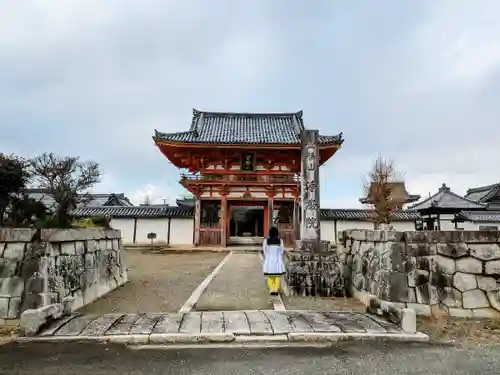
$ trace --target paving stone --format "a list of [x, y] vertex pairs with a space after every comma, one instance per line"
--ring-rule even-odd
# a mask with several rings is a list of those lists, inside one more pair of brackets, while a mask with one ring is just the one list
[[135, 322], [139, 319], [140, 315], [138, 314], [125, 314], [119, 319], [106, 331], [105, 335], [128, 335], [132, 326], [133, 326]]
[[386, 329], [372, 319], [363, 314], [357, 313], [352, 313], [350, 316], [352, 320], [356, 322], [359, 326], [364, 328], [367, 333], [386, 333], [387, 331]]
[[400, 333], [401, 329], [393, 323], [381, 318], [381, 317], [375, 315], [369, 314], [363, 314], [368, 318], [369, 318], [373, 320], [386, 330], [389, 333]]
[[313, 332], [314, 330], [312, 326], [309, 322], [305, 316], [306, 312], [300, 312], [288, 311], [287, 314], [293, 332]]
[[321, 312], [305, 312], [301, 314], [305, 318], [312, 328], [313, 332], [341, 332], [341, 329], [335, 324], [335, 320]]
[[266, 311], [264, 312], [271, 324], [273, 331], [274, 335], [280, 335], [287, 334], [293, 330], [291, 326], [286, 312], [274, 311]]
[[152, 333], [178, 333], [179, 331], [182, 320], [183, 320], [184, 314], [178, 313], [171, 313], [169, 314], [165, 314], [161, 316], [157, 323], [154, 327]]
[[180, 333], [200, 333], [201, 331], [201, 316], [202, 316], [201, 312], [191, 312], [185, 314], [182, 320], [179, 330]]
[[78, 336], [85, 328], [89, 324], [95, 319], [96, 319], [101, 315], [97, 314], [91, 314], [87, 315], [82, 315], [70, 320], [65, 324], [61, 328], [55, 332], [54, 336]]
[[202, 314], [201, 329], [201, 333], [205, 333], [224, 332], [224, 318], [222, 312], [203, 312]]
[[246, 314], [242, 311], [225, 311], [223, 313], [225, 324], [225, 332], [232, 333], [236, 335], [250, 335], [250, 328], [248, 320]]
[[337, 312], [325, 313], [333, 319], [335, 319], [336, 323], [341, 329], [344, 332], [366, 332], [365, 328], [361, 326], [355, 319], [353, 319], [352, 313]]
[[261, 311], [247, 311], [245, 313], [247, 317], [250, 327], [250, 331], [252, 335], [268, 335], [273, 334], [273, 330], [271, 324], [268, 319], [266, 315]]
[[130, 334], [150, 334], [157, 323], [161, 317], [162, 314], [142, 314], [139, 318], [132, 326], [130, 330]]
[[45, 329], [38, 335], [41, 336], [50, 336], [54, 335], [56, 331], [57, 331], [63, 326], [71, 320], [82, 315], [83, 314], [77, 313], [57, 320], [53, 322]]
[[90, 322], [83, 330], [80, 334], [82, 336], [99, 336], [104, 335], [107, 330], [113, 325], [113, 323], [120, 319], [124, 314], [104, 314]]

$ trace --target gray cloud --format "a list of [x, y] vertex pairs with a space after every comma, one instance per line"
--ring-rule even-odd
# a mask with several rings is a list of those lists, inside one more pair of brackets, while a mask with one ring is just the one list
[[361, 178], [379, 152], [393, 158], [405, 172], [410, 191], [422, 194], [436, 190], [444, 180], [461, 194], [467, 186], [497, 182], [493, 172], [500, 158], [495, 148], [500, 131], [496, 123], [500, 113], [497, 105], [499, 97], [500, 25], [494, 18], [500, 9], [496, 0], [482, 0], [480, 8], [467, 1], [396, 1], [323, 2], [313, 5], [299, 1], [159, 1], [18, 1], [0, 0], [0, 148], [26, 156], [49, 150], [99, 160], [107, 175], [99, 190], [123, 191], [138, 198], [144, 190], [160, 198], [182, 194], [177, 172], [155, 148], [151, 140], [152, 130], [181, 131], [189, 127], [192, 108], [233, 111], [293, 111], [304, 109], [307, 126], [332, 134], [343, 131], [347, 139], [343, 149], [323, 168], [323, 206], [357, 206]]

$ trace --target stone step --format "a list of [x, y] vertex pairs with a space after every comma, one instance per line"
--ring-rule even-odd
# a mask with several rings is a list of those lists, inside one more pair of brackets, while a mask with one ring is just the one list
[[178, 313], [132, 314], [72, 315], [54, 322], [39, 333], [36, 337], [64, 337], [75, 336], [88, 337], [122, 335], [187, 334], [228, 334], [248, 336], [266, 336], [287, 335], [293, 333], [364, 333], [368, 334], [403, 333], [399, 327], [387, 322], [381, 324], [379, 320], [373, 318], [370, 314], [351, 312], [281, 311], [269, 310], [255, 311], [221, 311]]

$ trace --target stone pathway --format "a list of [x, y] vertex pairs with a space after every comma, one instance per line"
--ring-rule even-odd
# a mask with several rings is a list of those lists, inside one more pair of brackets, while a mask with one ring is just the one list
[[273, 299], [268, 293], [266, 285], [266, 280], [263, 275], [261, 261], [258, 254], [248, 253], [233, 253], [221, 270], [210, 283], [197, 302], [195, 308], [196, 311], [213, 311], [236, 310], [264, 310], [273, 309]]
[[381, 320], [368, 314], [347, 312], [267, 311], [254, 311], [224, 311], [152, 314], [78, 314], [55, 321], [35, 337], [24, 339], [49, 341], [58, 340], [91, 340], [137, 344], [160, 343], [179, 343], [220, 342], [269, 340], [270, 341], [285, 341], [289, 340], [304, 341], [323, 339], [335, 341], [350, 338], [385, 338], [408, 340], [423, 339], [420, 334], [407, 334], [395, 325]]

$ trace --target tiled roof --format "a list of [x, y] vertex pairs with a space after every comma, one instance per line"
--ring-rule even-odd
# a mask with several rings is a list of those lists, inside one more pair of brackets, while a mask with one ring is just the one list
[[[101, 206], [105, 205], [120, 206], [134, 206], [127, 197], [126, 197], [124, 193], [104, 193], [106, 194], [98, 193], [90, 194], [91, 198], [90, 202], [85, 205], [90, 206]], [[55, 209], [56, 203], [52, 196], [47, 189], [37, 188], [31, 188], [24, 191], [28, 196], [45, 204], [46, 207], [50, 209]]]
[[500, 222], [500, 211], [463, 211], [457, 216], [460, 218], [471, 221], [478, 222]]
[[169, 217], [188, 218], [194, 216], [194, 210], [191, 208], [172, 206], [156, 206], [134, 206], [130, 207], [122, 206], [88, 206], [77, 209], [72, 213], [77, 217], [100, 217], [107, 216], [119, 218], [146, 218]]
[[485, 203], [490, 199], [496, 196], [500, 191], [500, 183], [479, 187], [473, 188], [468, 189], [465, 198], [472, 200], [476, 202]]
[[[286, 145], [296, 145], [300, 143], [300, 135], [304, 128], [303, 115], [302, 111], [294, 113], [238, 113], [204, 112], [193, 110], [193, 117], [191, 127], [189, 131], [173, 133], [164, 133], [156, 131], [153, 139], [174, 142], [216, 144], [263, 144]], [[342, 144], [342, 134], [332, 136], [319, 135], [319, 144]]]
[[410, 209], [415, 210], [423, 210], [431, 208], [444, 209], [471, 210], [483, 209], [486, 207], [483, 205], [475, 202], [452, 192], [444, 183], [437, 193], [430, 197], [410, 207]]
[[[374, 211], [367, 209], [321, 209], [320, 216], [322, 220], [335, 220], [358, 221], [369, 221], [373, 220], [374, 216]], [[408, 210], [402, 210], [393, 212], [393, 221], [414, 221], [420, 218], [420, 216], [417, 212]]]

